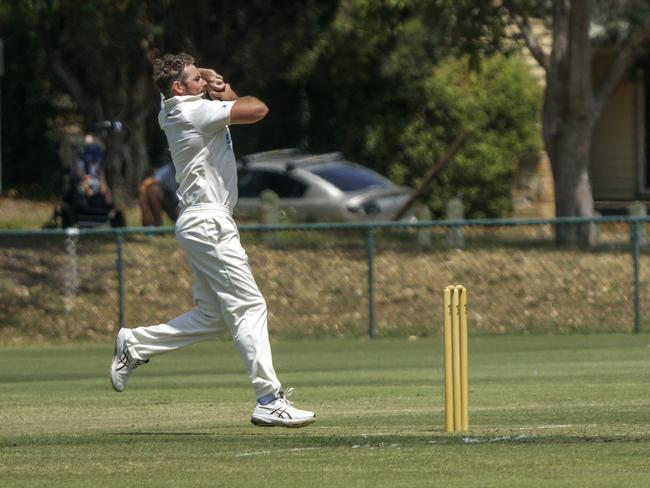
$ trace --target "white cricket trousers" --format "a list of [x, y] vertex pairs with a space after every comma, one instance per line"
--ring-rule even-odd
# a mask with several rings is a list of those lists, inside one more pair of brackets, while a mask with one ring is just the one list
[[213, 338], [223, 327], [227, 326], [245, 364], [249, 377], [257, 398], [270, 394], [277, 395], [281, 386], [273, 367], [267, 325], [267, 312], [266, 303], [253, 277], [246, 254], [240, 243], [239, 233], [227, 207], [216, 204], [197, 204], [184, 209], [176, 224], [176, 239], [189, 258], [195, 277], [193, 288], [194, 309], [166, 323], [127, 330], [126, 343], [131, 354], [137, 359], [145, 360], [154, 355], [172, 351], [191, 344]]

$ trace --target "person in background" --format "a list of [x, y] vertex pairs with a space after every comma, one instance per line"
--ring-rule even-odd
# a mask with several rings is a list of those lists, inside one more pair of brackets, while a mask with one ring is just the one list
[[168, 162], [155, 171], [153, 175], [144, 179], [139, 186], [138, 191], [138, 199], [141, 212], [141, 216], [142, 226], [161, 226], [163, 223], [163, 210], [174, 223], [176, 222], [180, 211], [179, 204], [180, 202], [176, 192], [178, 185], [175, 178], [175, 169], [172, 162]]
[[86, 144], [79, 159], [74, 164], [67, 175], [62, 204], [59, 210], [63, 228], [71, 227], [78, 223], [78, 215], [85, 215], [108, 216], [112, 208], [112, 195], [105, 178], [103, 165], [104, 155], [102, 148], [97, 143]]

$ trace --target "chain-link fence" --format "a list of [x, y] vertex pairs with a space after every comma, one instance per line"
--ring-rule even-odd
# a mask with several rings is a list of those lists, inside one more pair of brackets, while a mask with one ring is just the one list
[[[650, 249], [645, 243], [645, 233], [650, 219], [643, 217], [517, 221], [513, 220], [358, 224], [316, 224], [269, 226], [242, 226], [240, 231], [256, 280], [268, 303], [271, 335], [289, 337], [422, 335], [437, 334], [441, 326], [441, 288], [449, 284], [463, 283], [469, 291], [471, 333], [606, 331], [625, 332], [647, 330], [650, 302], [643, 296], [650, 266]], [[175, 241], [172, 228], [160, 229], [121, 229], [26, 232], [0, 231], [2, 271], [0, 278], [0, 325], [4, 338], [86, 338], [111, 336], [120, 325], [134, 326], [162, 323], [192, 308], [192, 272], [182, 251]], [[598, 244], [587, 251], [559, 248], [554, 245], [554, 225], [590, 222], [598, 227]]]

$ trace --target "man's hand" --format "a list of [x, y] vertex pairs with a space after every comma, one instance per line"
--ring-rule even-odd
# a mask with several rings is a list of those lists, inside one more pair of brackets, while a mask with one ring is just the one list
[[219, 95], [219, 100], [226, 101], [233, 101], [239, 99], [239, 97], [229, 83], [226, 83], [223, 90]]
[[202, 77], [207, 83], [206, 88], [206, 92], [208, 97], [213, 100], [222, 100], [223, 93], [226, 89], [226, 84], [224, 81], [222, 76], [211, 69], [203, 68], [199, 68]]

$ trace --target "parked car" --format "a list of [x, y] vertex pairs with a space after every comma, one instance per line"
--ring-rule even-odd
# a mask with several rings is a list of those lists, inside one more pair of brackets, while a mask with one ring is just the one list
[[[398, 186], [378, 173], [358, 164], [348, 161], [338, 152], [315, 155], [304, 154], [294, 149], [285, 149], [254, 154], [243, 157], [238, 165], [238, 180], [239, 200], [235, 211], [241, 215], [251, 215], [257, 213], [260, 203], [260, 194], [265, 190], [271, 190], [278, 195], [280, 210], [296, 220], [311, 221], [341, 221], [390, 220], [409, 198], [413, 190]], [[412, 218], [411, 213], [404, 218]]]

